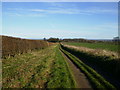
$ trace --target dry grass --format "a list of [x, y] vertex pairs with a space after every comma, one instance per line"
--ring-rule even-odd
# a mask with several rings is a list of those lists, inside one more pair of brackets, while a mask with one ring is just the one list
[[100, 56], [106, 56], [116, 59], [120, 58], [118, 56], [118, 53], [115, 52], [102, 49], [94, 49], [80, 46], [66, 45], [64, 45], [64, 46], [78, 50], [82, 52], [83, 52], [95, 55]]

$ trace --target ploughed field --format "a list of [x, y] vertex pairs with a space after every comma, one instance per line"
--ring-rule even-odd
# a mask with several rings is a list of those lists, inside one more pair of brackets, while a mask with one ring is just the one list
[[[120, 73], [119, 74], [120, 68], [119, 61], [115, 50], [116, 46], [115, 47], [111, 45], [108, 50], [106, 50], [107, 46], [95, 45], [94, 43], [94, 46], [86, 44], [87, 43], [82, 44], [78, 43], [64, 43], [60, 44], [54, 44], [50, 46], [43, 49], [34, 50], [26, 53], [20, 54], [15, 55], [15, 57], [9, 57], [2, 60], [2, 87], [5, 88], [90, 88], [95, 89], [100, 88], [104, 88], [109, 90], [109, 88], [119, 88], [119, 80], [118, 78]], [[101, 47], [103, 48], [99, 50], [100, 46]], [[114, 47], [114, 49], [112, 48], [110, 47]], [[113, 77], [112, 78], [112, 79], [109, 78]], [[109, 50], [111, 49], [112, 51]], [[109, 76], [111, 77], [106, 77]]]

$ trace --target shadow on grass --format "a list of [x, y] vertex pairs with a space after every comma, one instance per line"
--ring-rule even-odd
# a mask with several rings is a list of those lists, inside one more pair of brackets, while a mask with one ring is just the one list
[[119, 79], [120, 73], [120, 60], [113, 59], [109, 57], [105, 56], [97, 56], [87, 53], [81, 52], [77, 50], [63, 46], [62, 44], [61, 47], [65, 50], [69, 52], [77, 57], [85, 63], [94, 69], [99, 73], [111, 83], [115, 85], [116, 87], [120, 88], [120, 77]]

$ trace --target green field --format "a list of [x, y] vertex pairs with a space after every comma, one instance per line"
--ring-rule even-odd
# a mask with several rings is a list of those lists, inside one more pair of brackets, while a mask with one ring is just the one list
[[52, 46], [42, 50], [32, 51], [34, 52], [27, 53], [20, 55], [15, 56], [17, 57], [12, 57], [7, 59], [3, 59], [2, 64], [2, 78], [3, 88], [73, 88], [75, 87], [75, 83], [74, 79], [73, 79], [70, 71], [67, 64], [66, 63], [64, 58], [59, 50], [58, 45], [54, 45]]
[[63, 43], [65, 44], [77, 46], [81, 46], [95, 49], [103, 49], [117, 52], [118, 50], [118, 45], [106, 43], [84, 43], [70, 42], [65, 43], [67, 42]]

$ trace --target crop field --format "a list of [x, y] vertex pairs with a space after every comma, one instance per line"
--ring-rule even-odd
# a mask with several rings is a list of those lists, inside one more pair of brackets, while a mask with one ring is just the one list
[[118, 48], [119, 46], [114, 44], [106, 43], [82, 43], [72, 42], [69, 42], [65, 43], [65, 44], [77, 46], [81, 46], [95, 49], [103, 49], [113, 51], [118, 52]]

